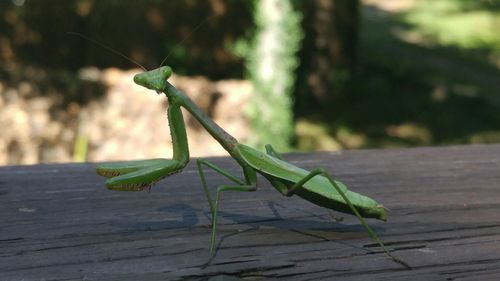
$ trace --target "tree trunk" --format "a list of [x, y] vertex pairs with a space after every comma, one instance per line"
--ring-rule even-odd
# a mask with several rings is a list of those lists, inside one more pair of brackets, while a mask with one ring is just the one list
[[249, 139], [248, 143], [256, 147], [262, 147], [271, 140], [275, 148], [279, 151], [288, 150], [293, 134], [292, 94], [295, 83], [295, 71], [298, 65], [298, 59], [297, 55], [303, 35], [301, 27], [301, 14], [293, 8], [291, 0], [262, 0], [256, 2], [254, 19], [256, 24], [256, 33], [253, 49], [248, 55], [247, 66], [250, 78], [254, 86], [255, 91], [254, 96], [248, 110], [254, 137]]
[[338, 80], [338, 75], [344, 77], [352, 72], [355, 66], [356, 60], [356, 50], [358, 30], [359, 8], [359, 0], [315, 0], [306, 3], [310, 6], [306, 10], [309, 14], [306, 18], [308, 21], [305, 26], [313, 35], [313, 45], [309, 50], [311, 55], [305, 57], [310, 57], [310, 69], [308, 77], [308, 85], [314, 97], [320, 101], [332, 100], [335, 92], [334, 85], [335, 80]]

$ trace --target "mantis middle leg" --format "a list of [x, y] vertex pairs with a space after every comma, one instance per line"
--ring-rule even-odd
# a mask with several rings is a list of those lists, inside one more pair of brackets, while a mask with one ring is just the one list
[[[209, 265], [215, 254], [215, 245], [217, 221], [220, 198], [221, 193], [227, 191], [253, 192], [257, 189], [256, 182], [256, 174], [254, 170], [248, 167], [242, 167], [245, 175], [245, 181], [242, 180], [210, 162], [199, 158], [197, 161], [197, 166], [204, 191], [210, 206], [212, 218], [212, 229], [210, 247], [209, 258], [205, 265]], [[235, 183], [237, 185], [222, 185], [217, 187], [215, 202], [213, 201], [207, 186], [205, 175], [203, 169], [203, 165], [219, 173]]]

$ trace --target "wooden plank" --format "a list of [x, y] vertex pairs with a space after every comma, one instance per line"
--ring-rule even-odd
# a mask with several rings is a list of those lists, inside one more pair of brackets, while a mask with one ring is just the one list
[[[103, 188], [103, 180], [94, 173], [95, 164], [79, 164], [0, 167], [0, 280], [206, 280], [211, 277], [225, 275], [251, 280], [479, 280], [491, 280], [500, 278], [500, 215], [500, 144], [450, 147], [383, 150], [364, 150], [333, 153], [290, 154], [285, 157], [291, 162], [307, 169], [324, 167], [354, 190], [375, 198], [391, 210], [388, 223], [369, 221], [375, 230], [388, 245], [395, 250], [394, 254], [414, 267], [412, 271], [404, 270], [385, 256], [367, 235], [354, 217], [347, 215], [342, 223], [336, 223], [326, 211], [296, 197], [284, 198], [261, 177], [259, 191], [252, 193], [223, 193], [219, 231], [219, 249], [211, 267], [201, 268], [207, 257], [210, 233], [209, 209], [194, 164], [190, 164], [183, 173], [175, 175], [159, 183], [149, 192], [113, 192]], [[236, 173], [241, 171], [230, 158], [211, 158], [213, 162]], [[224, 177], [207, 170], [207, 179], [214, 186], [225, 183]]]

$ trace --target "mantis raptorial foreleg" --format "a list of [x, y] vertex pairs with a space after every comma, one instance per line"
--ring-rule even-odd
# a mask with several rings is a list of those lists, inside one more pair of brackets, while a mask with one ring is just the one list
[[95, 170], [98, 174], [108, 178], [106, 181], [106, 185], [109, 189], [125, 191], [139, 191], [149, 187], [156, 182], [168, 176], [181, 171], [185, 167], [189, 160], [189, 154], [186, 130], [180, 105], [173, 99], [169, 99], [170, 103], [168, 110], [168, 117], [170, 124], [170, 131], [172, 139], [173, 151], [173, 159], [155, 159], [131, 161], [116, 163], [99, 164]]
[[165, 161], [174, 161], [165, 159], [157, 158], [158, 159], [139, 160], [129, 161], [114, 163], [107, 163], [101, 164], [96, 168], [96, 173], [107, 178], [111, 178], [117, 176], [127, 174], [153, 166], [153, 165], [165, 163]]
[[180, 162], [175, 160], [163, 159], [151, 159], [153, 160], [135, 161], [116, 163], [102, 164], [96, 169], [98, 174], [107, 177], [106, 185], [109, 189], [116, 190], [128, 190], [130, 191], [141, 190], [148, 187], [167, 176], [180, 171], [184, 165]]

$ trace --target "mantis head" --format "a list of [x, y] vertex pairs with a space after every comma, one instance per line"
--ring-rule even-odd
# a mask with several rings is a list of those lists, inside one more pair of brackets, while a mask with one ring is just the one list
[[163, 92], [165, 88], [165, 83], [172, 74], [172, 68], [168, 66], [164, 66], [153, 70], [140, 73], [134, 76], [134, 82], [139, 85], [158, 92]]

